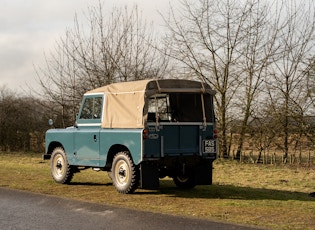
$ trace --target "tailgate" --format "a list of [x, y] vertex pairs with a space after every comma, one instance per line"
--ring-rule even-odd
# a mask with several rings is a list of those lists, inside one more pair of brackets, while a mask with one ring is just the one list
[[[202, 124], [198, 123], [190, 124], [192, 123], [160, 123], [158, 130], [153, 122], [151, 127], [149, 124], [149, 129], [148, 138], [145, 142], [145, 157], [185, 156], [200, 155], [209, 154], [209, 148], [206, 146], [209, 140], [216, 142], [213, 139], [213, 125], [207, 125], [206, 130]], [[216, 152], [216, 144], [215, 148], [211, 148], [211, 152]]]
[[161, 148], [162, 152], [161, 155], [168, 156], [189, 155], [200, 154], [200, 129], [199, 125], [163, 125], [160, 130], [161, 142]]

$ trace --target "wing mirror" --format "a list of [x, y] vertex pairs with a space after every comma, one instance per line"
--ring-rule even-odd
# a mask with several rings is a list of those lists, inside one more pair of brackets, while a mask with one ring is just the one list
[[52, 127], [53, 129], [54, 127], [54, 123], [53, 119], [49, 119], [48, 121], [48, 125]]
[[48, 122], [49, 125], [52, 126], [53, 126], [54, 123], [52, 119], [49, 119]]

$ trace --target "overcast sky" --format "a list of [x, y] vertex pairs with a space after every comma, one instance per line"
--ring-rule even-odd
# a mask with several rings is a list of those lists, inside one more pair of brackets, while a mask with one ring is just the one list
[[[66, 29], [73, 27], [74, 17], [75, 13], [82, 15], [89, 5], [97, 5], [99, 0], [55, 0], [51, 1], [35, 0], [0, 0], [0, 87], [5, 86], [15, 92], [22, 92], [28, 89], [26, 85], [36, 86], [36, 74], [33, 66], [38, 66], [43, 65], [44, 59], [44, 52], [48, 53], [54, 48], [56, 40], [65, 34]], [[158, 20], [160, 17], [158, 11], [165, 13], [168, 11], [169, 0], [161, 0], [157, 1], [149, 0], [104, 0], [104, 8], [110, 10], [114, 6], [120, 6], [137, 4], [144, 17], [149, 21], [154, 21], [156, 26], [162, 24]]]

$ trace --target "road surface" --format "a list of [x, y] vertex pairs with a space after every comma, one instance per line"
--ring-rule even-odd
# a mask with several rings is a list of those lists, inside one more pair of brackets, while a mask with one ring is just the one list
[[45, 195], [37, 194], [15, 190], [8, 189], [0, 187], [0, 229], [9, 230], [19, 230], [26, 229], [33, 230], [37, 229], [46, 230], [58, 229], [73, 230], [90, 229], [97, 230], [101, 229], [120, 230], [127, 230], [140, 229], [159, 230], [168, 229], [174, 230], [213, 229], [233, 229], [237, 230], [244, 229], [244, 230], [255, 229], [250, 227], [233, 225], [190, 218], [138, 211], [110, 206], [85, 202]]

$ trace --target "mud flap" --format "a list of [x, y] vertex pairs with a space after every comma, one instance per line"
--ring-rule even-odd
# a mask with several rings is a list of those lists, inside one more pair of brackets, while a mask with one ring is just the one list
[[159, 177], [158, 168], [155, 164], [151, 164], [147, 162], [142, 162], [140, 166], [140, 185], [142, 189], [155, 190], [159, 189]]
[[205, 162], [202, 164], [198, 165], [195, 169], [195, 184], [198, 185], [211, 185], [212, 183], [212, 171], [213, 165], [212, 167], [212, 162]]

